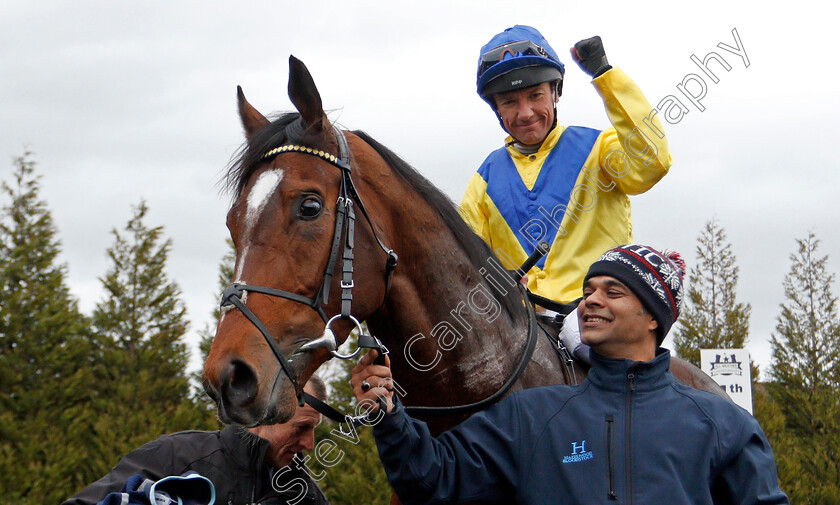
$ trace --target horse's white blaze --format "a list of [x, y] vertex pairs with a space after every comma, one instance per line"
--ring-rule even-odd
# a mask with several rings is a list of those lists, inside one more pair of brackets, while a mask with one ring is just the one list
[[[245, 243], [250, 243], [253, 230], [257, 223], [261, 214], [270, 198], [283, 178], [283, 172], [281, 168], [262, 172], [252, 187], [247, 197], [247, 211], [245, 221], [245, 227], [244, 231]], [[237, 263], [237, 267], [234, 276], [234, 282], [239, 283], [244, 283], [242, 276], [242, 269], [246, 261], [249, 247], [245, 246]]]
[[242, 271], [243, 266], [247, 257], [249, 247], [246, 245], [242, 251], [240, 256], [238, 259], [235, 273], [233, 282], [243, 284], [241, 283], [245, 283], [241, 277]]
[[270, 197], [273, 193], [283, 177], [283, 173], [281, 169], [270, 170], [262, 173], [252, 187], [247, 199], [248, 206], [248, 210], [246, 219], [249, 229], [253, 227], [253, 225]]

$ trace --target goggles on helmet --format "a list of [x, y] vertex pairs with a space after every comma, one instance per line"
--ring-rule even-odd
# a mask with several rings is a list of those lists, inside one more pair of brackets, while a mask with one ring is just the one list
[[507, 59], [523, 56], [539, 56], [545, 58], [552, 59], [546, 50], [542, 47], [529, 40], [521, 40], [507, 43], [492, 49], [484, 53], [481, 57], [479, 69], [479, 78], [487, 70], [498, 63]]

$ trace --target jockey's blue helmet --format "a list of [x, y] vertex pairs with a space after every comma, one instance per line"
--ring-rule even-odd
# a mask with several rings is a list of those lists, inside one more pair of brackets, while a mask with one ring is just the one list
[[489, 42], [482, 47], [478, 62], [477, 83], [478, 94], [495, 110], [491, 95], [528, 87], [545, 82], [558, 81], [557, 90], [559, 96], [562, 90], [562, 82], [564, 74], [564, 66], [555, 52], [537, 29], [525, 25], [515, 25], [494, 36]]

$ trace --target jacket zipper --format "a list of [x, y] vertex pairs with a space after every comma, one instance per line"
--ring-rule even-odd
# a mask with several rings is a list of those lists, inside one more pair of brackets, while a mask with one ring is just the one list
[[615, 486], [614, 479], [615, 475], [614, 464], [614, 449], [613, 444], [614, 422], [614, 418], [613, 414], [605, 414], [606, 432], [606, 444], [607, 462], [608, 484], [608, 492], [607, 496], [608, 500], [614, 501], [618, 500], [615, 490]]
[[626, 397], [625, 426], [625, 465], [626, 487], [626, 505], [632, 505], [632, 483], [631, 475], [632, 471], [631, 462], [631, 427], [632, 407], [633, 395], [635, 391], [635, 384], [634, 382], [635, 376], [632, 372], [627, 375], [628, 390]]

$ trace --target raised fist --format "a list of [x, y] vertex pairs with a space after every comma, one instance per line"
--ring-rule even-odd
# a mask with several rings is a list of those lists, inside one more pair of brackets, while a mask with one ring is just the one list
[[581, 68], [586, 73], [593, 78], [597, 77], [612, 68], [608, 63], [602, 41], [599, 35], [577, 42], [570, 51], [573, 59]]

